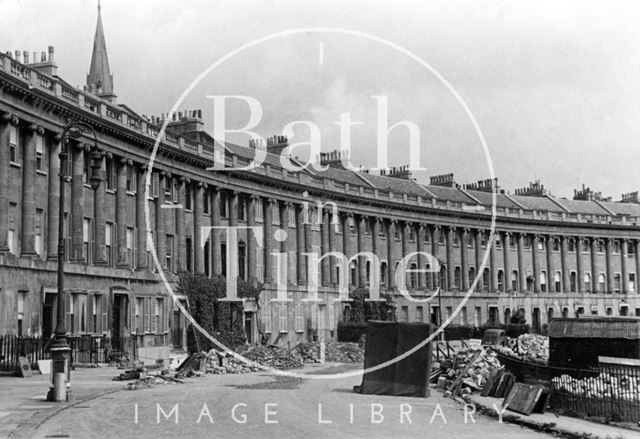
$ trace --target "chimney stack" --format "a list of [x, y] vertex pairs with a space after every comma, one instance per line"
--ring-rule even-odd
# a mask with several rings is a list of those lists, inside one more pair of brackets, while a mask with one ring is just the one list
[[23, 51], [23, 54], [24, 64], [29, 64], [29, 52], [27, 51]]
[[48, 52], [49, 54], [48, 59], [49, 63], [55, 63], [54, 56], [54, 46], [49, 46], [48, 48]]
[[21, 54], [19, 50], [15, 50], [15, 60], [18, 62], [20, 62], [21, 56]]

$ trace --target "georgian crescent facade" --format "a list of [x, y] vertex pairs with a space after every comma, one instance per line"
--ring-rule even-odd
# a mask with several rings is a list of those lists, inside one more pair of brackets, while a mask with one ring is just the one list
[[[432, 177], [430, 184], [418, 184], [404, 167], [379, 176], [344, 169], [339, 151], [321, 154], [324, 171], [311, 167], [296, 173], [282, 168], [279, 158], [287, 139], [278, 135], [267, 140], [266, 162], [253, 170], [213, 171], [215, 140], [205, 131], [201, 111], [185, 111], [173, 116], [161, 141], [153, 169], [148, 169], [149, 156], [165, 118], [142, 116], [116, 101], [99, 17], [91, 69], [85, 90], [78, 90], [57, 76], [53, 47], [37, 61], [20, 52], [0, 55], [0, 334], [50, 335], [55, 327], [58, 223], [62, 215], [66, 247], [66, 327], [70, 334], [108, 335], [115, 349], [132, 335], [142, 361], [168, 357], [170, 350], [184, 349], [186, 322], [159, 278], [147, 240], [149, 235], [168, 281], [175, 285], [180, 271], [214, 276], [230, 272], [246, 280], [263, 281], [266, 289], [258, 303], [244, 302], [245, 329], [250, 343], [264, 339], [294, 342], [315, 335], [326, 338], [335, 337], [337, 322], [348, 312], [349, 302], [333, 302], [343, 281], [350, 289], [370, 285], [375, 275], [382, 289], [395, 295], [397, 320], [437, 322], [450, 316], [476, 279], [474, 292], [452, 323], [479, 325], [488, 321], [505, 322], [521, 308], [535, 331], [541, 329], [551, 316], [602, 315], [640, 315], [638, 280], [640, 272], [640, 206], [635, 193], [624, 197], [623, 203], [604, 200], [585, 188], [571, 200], [549, 196], [538, 183], [512, 194], [497, 192], [495, 239], [483, 270], [479, 273], [491, 230], [492, 180], [459, 186], [451, 174]], [[103, 180], [96, 191], [89, 183], [91, 137], [69, 140], [70, 159], [64, 188], [59, 184], [61, 133], [69, 117], [92, 126], [98, 134]], [[404, 255], [427, 251], [440, 262], [440, 272], [433, 272], [432, 261], [420, 254], [409, 259], [406, 288], [414, 298], [424, 299], [440, 286], [441, 300], [422, 303], [408, 300], [398, 292], [394, 270]], [[332, 256], [321, 260], [317, 279], [311, 279], [304, 253], [342, 252], [349, 258], [362, 252], [372, 252], [376, 257], [357, 256], [346, 264]], [[245, 146], [225, 145], [225, 166], [242, 167], [252, 162], [256, 144]], [[237, 247], [229, 250], [227, 233], [221, 228], [205, 233], [202, 228], [222, 226], [262, 227], [262, 236], [239, 229]], [[321, 303], [306, 301], [309, 282], [317, 282]], [[277, 297], [277, 282], [286, 278], [287, 302], [270, 301]], [[57, 208], [61, 191], [65, 191], [66, 205], [63, 213]], [[272, 253], [286, 254], [286, 263], [278, 264]], [[151, 229], [147, 230], [144, 207], [149, 206]], [[145, 183], [149, 171], [151, 183], [147, 198]]]

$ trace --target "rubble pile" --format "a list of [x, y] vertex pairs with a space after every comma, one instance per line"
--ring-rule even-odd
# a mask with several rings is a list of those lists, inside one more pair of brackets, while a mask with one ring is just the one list
[[[482, 389], [486, 382], [492, 370], [501, 368], [502, 366], [497, 358], [497, 354], [490, 349], [481, 348], [477, 349], [460, 349], [450, 360], [446, 360], [439, 363], [434, 363], [435, 367], [439, 368], [438, 388], [447, 389], [446, 394], [455, 391], [459, 391], [464, 394], [471, 393]], [[460, 389], [453, 389], [457, 386]]]
[[502, 346], [495, 346], [494, 348], [503, 354], [518, 358], [522, 360], [533, 361], [541, 363], [547, 363], [549, 356], [549, 339], [545, 336], [534, 334], [522, 334], [516, 340], [511, 340], [508, 347]]
[[565, 374], [552, 379], [553, 384], [555, 389], [575, 395], [590, 397], [598, 399], [613, 398], [631, 401], [637, 401], [640, 397], [640, 380], [634, 377], [625, 377], [619, 378], [607, 373], [601, 373], [600, 375], [593, 377], [577, 379]]
[[[254, 346], [242, 353], [243, 357], [262, 366], [280, 370], [284, 370], [301, 367], [305, 364], [314, 363], [320, 363], [320, 343], [300, 343], [291, 348], [273, 345], [267, 346]], [[206, 354], [207, 362], [207, 372], [217, 374], [227, 374], [246, 373], [261, 370], [260, 367], [248, 364], [228, 353], [213, 349]], [[353, 363], [364, 361], [364, 350], [356, 343], [325, 343], [325, 362]]]

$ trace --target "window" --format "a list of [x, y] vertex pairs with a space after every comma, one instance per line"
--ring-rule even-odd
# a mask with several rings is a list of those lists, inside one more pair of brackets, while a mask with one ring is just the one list
[[185, 270], [189, 272], [193, 272], [193, 266], [192, 268], [193, 258], [193, 251], [192, 238], [190, 237], [186, 237], [185, 240], [185, 250], [186, 256], [185, 254], [186, 259], [185, 262], [186, 266], [185, 267], [181, 267], [178, 269], [182, 270]]
[[462, 325], [467, 325], [468, 323], [468, 317], [467, 310], [466, 306], [461, 309], [460, 318], [460, 320]]
[[[228, 198], [226, 193], [221, 191], [219, 195], [219, 204], [220, 216], [224, 218], [228, 218]], [[278, 203], [274, 204], [275, 209], [277, 212], [277, 204]], [[275, 216], [275, 211], [274, 213], [274, 218]], [[274, 223], [275, 225], [275, 221], [274, 219]]]
[[603, 241], [602, 240], [598, 240], [597, 243], [597, 249], [598, 253], [604, 253], [605, 251], [605, 246]]
[[92, 307], [91, 324], [91, 328], [93, 332], [100, 332], [99, 323], [100, 322], [98, 317], [99, 313], [100, 302], [101, 296], [96, 294], [92, 295]]
[[530, 249], [531, 247], [531, 236], [528, 236], [528, 235], [523, 238], [524, 244], [524, 248], [526, 249]]
[[384, 286], [386, 286], [387, 280], [387, 275], [388, 267], [387, 262], [381, 262], [380, 267], [380, 284]]
[[295, 331], [299, 332], [303, 332], [304, 330], [304, 321], [303, 304], [299, 303], [295, 305], [294, 313], [295, 311]]
[[43, 234], [43, 229], [44, 213], [42, 209], [36, 209], [35, 226], [35, 250], [38, 255], [42, 256], [44, 251]]
[[166, 266], [168, 270], [169, 271], [173, 271], [173, 267], [172, 263], [173, 259], [174, 235], [166, 235]]
[[10, 162], [19, 163], [21, 159], [20, 155], [19, 144], [19, 132], [18, 127], [14, 125], [10, 125], [10, 136], [9, 140], [10, 154]]
[[[106, 157], [106, 190], [115, 190], [116, 186], [116, 167], [113, 158]], [[154, 176], [158, 176], [158, 174], [154, 172]]]
[[621, 316], [628, 316], [629, 314], [629, 309], [627, 305], [620, 305], [619, 314]]
[[596, 306], [592, 306], [591, 309], [591, 315], [596, 316], [598, 315], [598, 307]]
[[238, 197], [238, 205], [237, 203], [238, 209], [238, 219], [241, 221], [246, 221], [247, 206], [246, 199], [243, 197]]
[[461, 268], [458, 266], [456, 266], [454, 270], [454, 283], [453, 287], [456, 288], [460, 288], [461, 282]]
[[568, 318], [569, 316], [569, 308], [567, 307], [563, 307], [562, 310], [562, 318]]
[[575, 240], [573, 239], [568, 239], [568, 251], [571, 252], [575, 252]]
[[512, 234], [510, 234], [509, 237], [509, 246], [511, 249], [515, 249], [516, 247], [516, 240], [514, 235]]
[[12, 254], [17, 255], [17, 242], [16, 225], [16, 221], [17, 203], [9, 203], [9, 215], [8, 222], [9, 220], [8, 231], [8, 237], [7, 235], [9, 249]]
[[207, 189], [203, 189], [203, 213], [205, 214], [209, 214], [210, 212], [210, 207], [209, 209], [210, 203], [210, 198], [209, 193]]
[[130, 265], [133, 266], [134, 262], [134, 229], [130, 227], [127, 227], [126, 232], [126, 243], [127, 255], [127, 259]]
[[517, 270], [513, 270], [511, 276], [511, 287], [513, 291], [518, 291], [518, 287], [519, 283], [518, 280], [519, 280], [518, 276], [518, 272]]
[[584, 273], [583, 279], [585, 291], [587, 292], [591, 292], [591, 277], [590, 273], [586, 272], [588, 273]]
[[193, 210], [193, 187], [189, 184], [185, 183], [185, 209], [188, 210]]
[[485, 268], [483, 272], [483, 286], [485, 290], [489, 290], [491, 286], [491, 275], [490, 268]]
[[571, 271], [570, 274], [570, 291], [572, 292], [576, 292], [577, 290], [577, 275], [575, 271]]
[[18, 329], [18, 336], [23, 336], [23, 330], [24, 308], [24, 304], [25, 300], [26, 292], [20, 291], [17, 298], [17, 307]]
[[410, 274], [410, 278], [409, 287], [413, 289], [417, 289], [417, 275], [416, 271], [418, 267], [416, 263], [411, 263], [410, 266], [410, 270], [411, 270]]
[[437, 234], [438, 238], [438, 244], [440, 245], [444, 245], [445, 243], [445, 235], [441, 229], [437, 229], [433, 231], [435, 232], [433, 233]]
[[504, 271], [500, 269], [499, 271], [498, 269], [498, 290], [500, 291], [504, 291]]
[[84, 256], [86, 261], [90, 263], [91, 262], [90, 253], [91, 234], [92, 230], [91, 223], [91, 218], [83, 218], [83, 250]]
[[613, 310], [611, 306], [607, 306], [605, 310], [605, 312], [607, 316], [611, 316], [613, 314]]
[[106, 223], [105, 228], [105, 236], [106, 258], [108, 267], [113, 265], [112, 251], [113, 241], [113, 223]]
[[584, 307], [580, 306], [578, 307], [577, 307], [575, 312], [576, 316], [577, 317], [581, 315], [584, 315], [585, 312]]
[[353, 286], [357, 286], [357, 264], [355, 261], [351, 261], [350, 265], [350, 269], [351, 285]]
[[403, 322], [407, 322], [408, 320], [408, 306], [402, 306], [401, 308], [401, 312], [399, 318], [400, 321]]
[[554, 316], [554, 309], [553, 307], [549, 307], [547, 311], [547, 320], [549, 323]]
[[556, 252], [560, 251], [560, 244], [558, 239], [552, 238], [553, 244], [553, 251]]
[[492, 323], [499, 323], [499, 312], [498, 308], [494, 306], [490, 306], [489, 309], [489, 322]]
[[144, 298], [138, 297], [134, 300], [136, 300], [135, 313], [135, 328], [133, 328], [137, 334], [144, 334]]
[[386, 238], [385, 231], [385, 227], [383, 222], [380, 222], [378, 229], [378, 236], [381, 238]]
[[620, 293], [621, 287], [621, 278], [620, 273], [614, 273], [614, 292], [616, 293]]
[[635, 253], [635, 246], [632, 241], [628, 246], [627, 251], [628, 255], [634, 255]]
[[495, 245], [497, 249], [501, 249], [502, 247], [502, 242], [499, 234], [495, 233], [497, 234], [494, 235]]
[[477, 307], [479, 306], [475, 307], [475, 311], [474, 320], [475, 326], [479, 327], [482, 323], [482, 312], [481, 307]]
[[45, 166], [44, 145], [44, 137], [40, 135], [36, 135], [36, 170], [44, 172], [46, 170]]
[[262, 313], [261, 313], [264, 325], [265, 331], [267, 333], [271, 333], [272, 331], [272, 323], [271, 308], [271, 304], [272, 303], [268, 302], [263, 306], [262, 310], [263, 309]]
[[413, 227], [411, 226], [409, 226], [407, 227], [408, 231], [408, 235], [409, 241], [414, 242], [415, 240], [415, 232]]
[[153, 314], [151, 332], [155, 333], [159, 332], [162, 327], [160, 325], [160, 316], [162, 307], [161, 300], [163, 299], [158, 298], [152, 302], [154, 303]]
[[460, 238], [458, 234], [456, 233], [454, 233], [453, 236], [453, 244], [455, 247], [459, 247], [460, 245]]
[[247, 262], [246, 247], [245, 243], [238, 243], [238, 275], [240, 279], [247, 280], [246, 275], [246, 271], [245, 267]]
[[605, 284], [605, 275], [602, 273], [600, 273], [598, 277], [598, 281], [599, 289], [600, 292], [604, 292], [606, 291]]
[[364, 231], [365, 235], [370, 235], [371, 233], [370, 227], [370, 223], [368, 219], [365, 218], [363, 221], [364, 227]]
[[539, 275], [539, 280], [542, 293], [547, 291], [546, 280], [547, 280], [547, 276], [546, 271], [542, 270]]
[[504, 311], [504, 320], [505, 324], [506, 324], [510, 323], [511, 319], [511, 309], [507, 307], [506, 307]]
[[134, 193], [136, 192], [137, 184], [137, 175], [136, 171], [133, 166], [127, 166], [126, 175], [126, 188], [127, 192], [130, 192]]
[[629, 273], [628, 290], [628, 291], [632, 292], [635, 291], [635, 280], [636, 276], [635, 273]]
[[285, 302], [279, 304], [279, 331], [282, 332], [286, 332], [288, 331], [287, 318], [287, 303]]
[[561, 276], [561, 272], [560, 271], [556, 271], [554, 275], [555, 291], [556, 292], [561, 292], [562, 288]]
[[400, 240], [400, 230], [398, 225], [396, 223], [394, 226], [394, 239], [398, 241]]
[[446, 319], [448, 319], [452, 316], [453, 312], [453, 307], [451, 306], [446, 306]]
[[416, 309], [416, 319], [415, 317], [416, 322], [423, 322], [424, 320], [424, 315], [423, 306], [417, 306]]
[[[349, 216], [347, 221], [348, 223], [349, 232], [351, 235], [355, 235], [355, 224], [353, 216]], [[399, 229], [398, 231], [396, 227], [396, 232], [399, 237]]]

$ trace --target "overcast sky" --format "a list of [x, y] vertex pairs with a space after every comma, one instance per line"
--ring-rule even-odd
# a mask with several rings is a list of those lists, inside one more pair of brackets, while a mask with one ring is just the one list
[[[618, 200], [622, 193], [640, 189], [640, 2], [634, 1], [392, 1], [132, 1], [102, 0], [102, 17], [118, 101], [145, 115], [167, 113], [189, 84], [206, 68], [232, 50], [255, 39], [292, 28], [324, 26], [362, 31], [390, 41], [420, 56], [452, 84], [470, 107], [485, 135], [501, 187], [512, 190], [538, 178], [554, 195], [572, 197], [574, 188], [583, 183]], [[341, 146], [337, 122], [341, 113], [350, 112], [354, 121], [363, 122], [352, 129], [353, 163], [375, 167], [377, 107], [373, 95], [389, 97], [389, 122], [412, 120], [420, 127], [421, 163], [428, 175], [454, 171], [458, 183], [470, 182], [489, 176], [479, 140], [460, 105], [435, 76], [398, 51], [361, 37], [332, 34], [302, 34], [270, 41], [242, 52], [206, 77], [187, 98], [182, 109], [202, 108], [210, 131], [214, 110], [208, 95], [245, 95], [257, 98], [265, 111], [256, 131], [265, 137], [276, 133], [293, 120], [310, 120], [321, 128], [323, 151]], [[97, 2], [84, 0], [28, 1], [0, 0], [0, 50], [45, 51], [48, 45], [55, 45], [59, 75], [72, 84], [83, 85], [89, 65], [97, 13]], [[390, 165], [408, 164], [407, 129], [399, 128], [390, 135]], [[247, 109], [233, 104], [226, 115], [230, 127], [247, 123]], [[309, 139], [307, 130], [296, 130], [295, 142]]]

